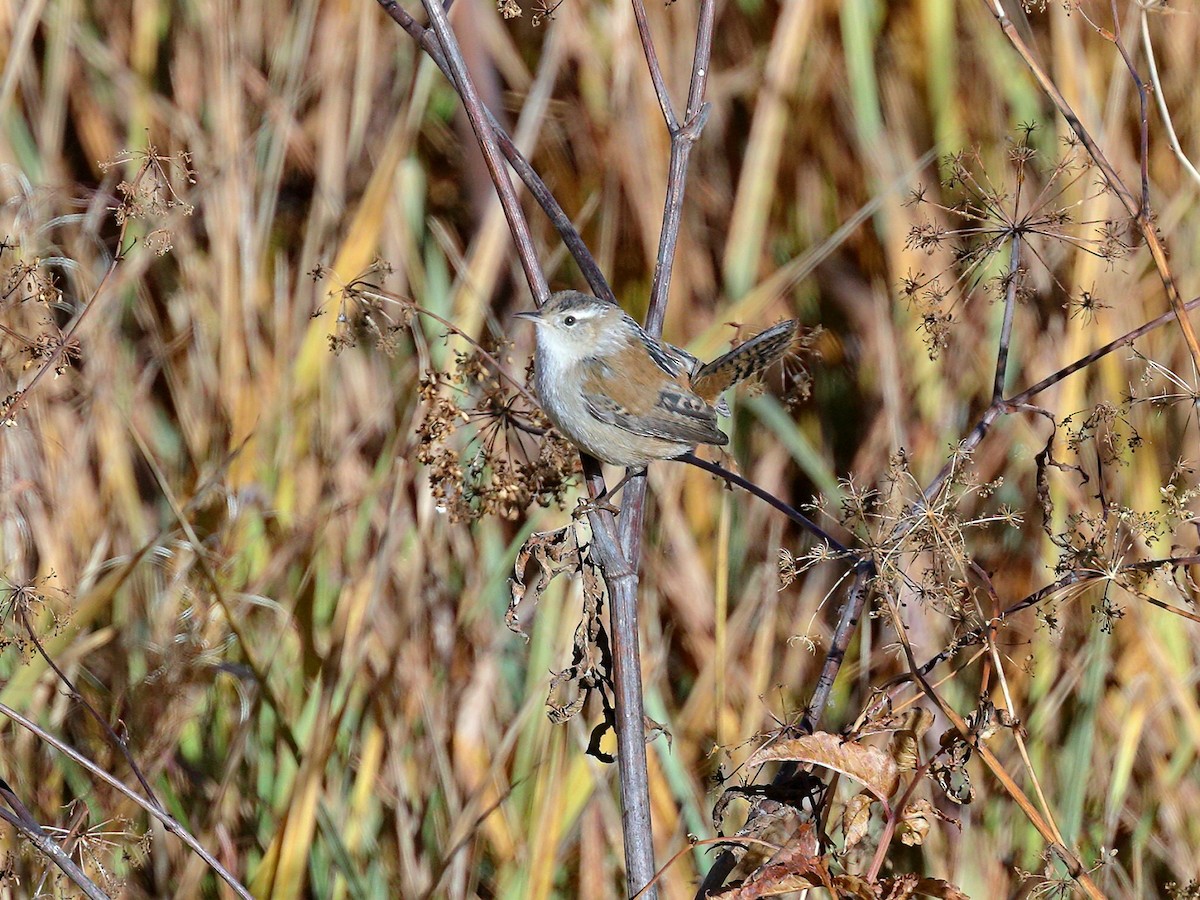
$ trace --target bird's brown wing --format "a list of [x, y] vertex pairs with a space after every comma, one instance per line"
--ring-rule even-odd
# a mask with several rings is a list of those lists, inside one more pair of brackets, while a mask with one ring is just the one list
[[717, 428], [716, 410], [700, 397], [675, 382], [665, 382], [652, 403], [648, 397], [631, 396], [622, 402], [622, 394], [630, 393], [616, 386], [620, 377], [606, 364], [599, 360], [590, 360], [584, 363], [583, 393], [588, 412], [600, 421], [617, 426], [634, 434], [683, 443], [725, 445], [729, 438]]

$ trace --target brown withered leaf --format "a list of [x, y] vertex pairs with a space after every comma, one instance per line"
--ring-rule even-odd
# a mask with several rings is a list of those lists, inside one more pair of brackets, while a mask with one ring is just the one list
[[[576, 570], [580, 567], [580, 551], [573, 524], [555, 531], [532, 534], [521, 547], [515, 560], [513, 577], [509, 579], [510, 591], [510, 600], [505, 616], [506, 625], [512, 631], [529, 641], [529, 637], [519, 624], [518, 607], [528, 595], [535, 605], [551, 580], [563, 571]], [[526, 570], [531, 560], [537, 563], [537, 573], [532, 583], [526, 584]]]
[[645, 742], [648, 744], [660, 735], [664, 737], [667, 743], [668, 751], [673, 747], [673, 735], [667, 726], [661, 723], [647, 715], [643, 714], [643, 724], [645, 736]]
[[[572, 700], [562, 705], [556, 705], [547, 701], [547, 715], [552, 724], [561, 725], [569, 721], [581, 712], [588, 696], [587, 692], [581, 692]], [[550, 684], [551, 695], [561, 685], [571, 680], [570, 673], [561, 672], [554, 675]]]
[[[583, 579], [583, 601], [582, 616], [575, 630], [571, 662], [567, 667], [553, 676], [547, 701], [547, 713], [553, 723], [562, 724], [579, 714], [589, 697], [594, 693], [601, 699], [602, 719], [592, 730], [587, 753], [606, 763], [615, 762], [615, 755], [601, 748], [603, 740], [616, 726], [612, 678], [613, 664], [611, 647], [603, 619], [605, 588], [596, 563], [584, 552], [580, 562]], [[564, 702], [555, 700], [555, 695], [560, 693], [569, 697], [574, 692], [574, 698]]]
[[841, 874], [834, 877], [835, 896], [840, 900], [904, 900], [920, 896], [938, 898], [942, 900], [971, 900], [968, 896], [951, 883], [938, 878], [920, 877], [912, 873], [882, 879], [874, 885], [859, 875]]
[[[772, 801], [796, 810], [815, 810], [822, 807], [826, 786], [825, 782], [812, 773], [800, 771], [785, 784], [745, 785], [731, 784], [725, 788], [714, 807], [712, 815], [713, 826], [718, 832], [722, 831], [722, 824], [730, 804], [734, 799], [742, 798], [756, 805], [759, 799]], [[739, 834], [747, 834], [744, 828]]]
[[872, 688], [870, 697], [854, 722], [846, 732], [854, 735], [861, 735], [865, 733], [886, 730], [893, 720], [893, 701], [888, 691], [881, 688]]
[[998, 709], [987, 695], [981, 697], [976, 709], [966, 716], [965, 721], [973, 738], [979, 743], [987, 743], [1004, 724]]
[[[787, 805], [774, 804], [759, 810], [759, 814], [749, 818], [746, 824], [738, 833], [739, 837], [756, 839], [745, 844], [732, 844], [730, 850], [738, 857], [736, 865], [726, 880], [730, 883], [743, 881], [767, 862], [796, 836], [803, 823], [798, 811]], [[730, 795], [726, 791], [721, 800]]]
[[1087, 484], [1090, 480], [1085, 470], [1079, 466], [1063, 463], [1053, 457], [1053, 448], [1057, 433], [1057, 423], [1050, 413], [1041, 411], [1049, 420], [1052, 426], [1052, 430], [1045, 446], [1035, 457], [1035, 484], [1036, 498], [1042, 514], [1042, 529], [1053, 538], [1052, 523], [1054, 519], [1054, 509], [1049, 478], [1049, 469], [1054, 468], [1064, 472], [1073, 472], [1080, 477], [1080, 486]]
[[844, 846], [847, 851], [859, 843], [866, 834], [869, 825], [871, 813], [872, 796], [864, 791], [849, 799], [842, 815], [842, 826], [844, 834]]
[[919, 750], [920, 740], [933, 722], [933, 714], [924, 708], [917, 708], [907, 712], [893, 735], [889, 751], [901, 771], [911, 771], [916, 769], [919, 764]]
[[883, 879], [879, 882], [879, 900], [909, 900], [915, 893], [920, 879], [918, 875], [911, 873], [905, 873], [891, 878]]
[[878, 894], [873, 885], [861, 876], [850, 874], [841, 874], [834, 876], [835, 896], [840, 900], [878, 900]]
[[846, 741], [836, 735], [824, 731], [813, 734], [776, 742], [757, 751], [747, 760], [747, 765], [753, 766], [772, 761], [793, 761], [805, 763], [836, 771], [859, 782], [878, 798], [886, 801], [896, 790], [898, 783], [898, 770], [895, 762], [884, 751], [853, 741]]
[[826, 858], [821, 855], [815, 829], [811, 823], [805, 822], [800, 825], [791, 841], [739, 886], [712, 896], [728, 900], [753, 900], [757, 898], [775, 896], [816, 887], [824, 887], [832, 893], [835, 889]]
[[965, 805], [972, 803], [975, 796], [973, 785], [965, 765], [956, 765], [946, 764], [939, 761], [934, 763], [930, 770], [930, 775], [942, 790], [947, 798], [956, 804]]
[[930, 776], [950, 800], [961, 805], [970, 804], [974, 799], [974, 792], [967, 766], [973, 752], [971, 745], [963, 740], [957, 729], [950, 728], [940, 738], [941, 748], [932, 762], [929, 772]]
[[917, 880], [913, 893], [916, 895], [937, 898], [941, 900], [970, 900], [970, 897], [953, 884], [942, 879], [930, 877], [922, 877]]
[[907, 805], [901, 815], [897, 830], [898, 837], [903, 844], [910, 846], [919, 846], [924, 843], [931, 825], [931, 820], [936, 817], [936, 812], [928, 800], [920, 799]]
[[919, 892], [927, 896], [937, 898], [941, 900], [970, 900], [969, 896], [955, 885], [948, 881], [937, 878], [927, 877], [920, 880], [918, 887]]

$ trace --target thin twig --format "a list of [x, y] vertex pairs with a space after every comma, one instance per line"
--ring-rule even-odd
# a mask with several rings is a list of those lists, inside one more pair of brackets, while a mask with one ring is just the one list
[[650, 304], [645, 323], [646, 330], [655, 337], [661, 335], [677, 247], [691, 150], [707, 121], [710, 109], [704, 100], [708, 74], [715, 13], [715, 0], [701, 0], [686, 120], [680, 125], [667, 121], [671, 139], [669, 166], [662, 227], [651, 290]]
[[644, 3], [640, 0], [632, 0], [632, 7], [639, 36], [657, 99], [669, 132], [673, 134], [679, 127], [678, 120], [663, 76], [650, 30]]
[[[1019, 410], [1027, 405], [1030, 399], [1119, 348], [1177, 318], [1175, 311], [1163, 314], [1124, 334], [1058, 370], [1030, 387], [1011, 397], [993, 402], [959, 445], [959, 454], [972, 452], [985, 437], [996, 420], [1004, 413]], [[945, 479], [950, 473], [954, 464], [953, 460], [946, 464], [929, 485], [924, 493], [927, 500], [937, 493]], [[1200, 296], [1183, 304], [1184, 311], [1190, 312], [1200, 306]]]
[[[1111, 341], [1043, 379], [1034, 385], [1008, 399], [1005, 403], [1011, 405], [1025, 404], [1029, 399], [1122, 346], [1126, 345], [1145, 334], [1166, 324], [1174, 316], [1174, 312], [1167, 312]], [[1200, 306], [1200, 297], [1196, 297], [1184, 304], [1184, 310], [1190, 311]]]
[[91, 900], [109, 900], [109, 895], [93, 882], [71, 858], [69, 854], [39, 824], [6, 782], [0, 779], [0, 795], [13, 811], [0, 807], [0, 817], [11, 824], [20, 832], [42, 853], [46, 856]]
[[1015, 233], [1011, 238], [1010, 264], [1005, 294], [1005, 301], [1002, 325], [998, 343], [998, 350], [991, 402], [994, 406], [1003, 396], [1008, 367], [1007, 363], [1009, 354], [1017, 294], [1017, 285], [1019, 280], [1022, 237]]
[[[988, 630], [1009, 619], [1018, 613], [1037, 605], [1069, 588], [1090, 583], [1111, 580], [1111, 575], [1107, 572], [1076, 569], [1068, 572], [1050, 584], [1046, 585], [1003, 610], [985, 626], [978, 627], [960, 636], [949, 646], [938, 652], [918, 668], [920, 674], [927, 675], [940, 664], [951, 658], [964, 648], [980, 642]], [[1147, 571], [1167, 566], [1183, 566], [1200, 564], [1200, 556], [1193, 555], [1140, 561], [1123, 566], [1120, 571]], [[1171, 607], [1171, 612], [1182, 612]], [[1156, 602], [1157, 606], [1167, 606]]]
[[646, 891], [654, 884], [680, 859], [698, 847], [707, 846], [721, 846], [731, 844], [745, 847], [758, 846], [769, 852], [768, 856], [773, 856], [780, 852], [783, 848], [762, 839], [745, 836], [731, 836], [691, 840], [668, 860], [656, 874], [652, 882], [636, 894], [629, 900], [642, 900], [647, 896]]
[[1070, 126], [1098, 167], [1109, 185], [1136, 223], [1149, 250], [1192, 359], [1194, 371], [1200, 372], [1200, 341], [1188, 316], [1167, 260], [1167, 254], [1152, 220], [1131, 193], [1094, 139], [1054, 83], [1036, 60], [998, 0], [984, 0], [985, 4], [996, 18], [1008, 40], [1022, 58], [1041, 87]]
[[[243, 624], [243, 619], [233, 607], [222, 585], [203, 550], [204, 546], [187, 515], [183, 504], [179, 502], [166, 477], [141, 433], [133, 424], [129, 422], [129, 430], [163, 497], [166, 501], [195, 554], [196, 564], [210, 588], [236, 639], [256, 684], [271, 709], [279, 711], [284, 709], [269, 681], [266, 668], [259, 659], [257, 644], [251, 640]], [[285, 742], [297, 761], [301, 760], [304, 754], [290, 724], [281, 716], [276, 724]]]
[[27, 384], [17, 392], [12, 400], [6, 413], [0, 419], [0, 426], [11, 423], [25, 402], [28, 395], [51, 369], [56, 367], [62, 355], [72, 343], [76, 334], [89, 314], [98, 304], [99, 298], [119, 266], [126, 256], [128, 249], [122, 250], [129, 219], [121, 224], [117, 240], [117, 251], [88, 301], [49, 355]]
[[1139, 218], [1152, 219], [1148, 167], [1149, 154], [1148, 97], [1148, 90], [1135, 65], [1124, 43], [1116, 0], [1110, 0], [1114, 26], [1112, 35], [1104, 35], [1112, 41], [1123, 59], [1139, 97], [1140, 174], [1141, 178], [1141, 197], [1139, 211]]
[[7, 809], [0, 807], [0, 818], [10, 823], [32, 843], [34, 847], [47, 857], [91, 900], [109, 900], [109, 895], [93, 882], [59, 845], [35, 822], [27, 822]]
[[1148, 11], [1146, 5], [1142, 3], [1140, 11], [1140, 27], [1143, 47], [1147, 60], [1151, 82], [1154, 88], [1154, 97], [1167, 134], [1168, 142], [1177, 159], [1194, 181], [1200, 184], [1200, 173], [1181, 147], [1162, 88], [1148, 25]]
[[362, 280], [354, 280], [343, 290], [373, 299], [384, 300], [398, 304], [417, 314], [433, 320], [468, 343], [500, 378], [507, 382], [528, 402], [536, 408], [540, 408], [540, 404], [527, 387], [511, 375], [495, 356], [485, 349], [480, 342], [472, 337], [450, 320], [420, 305], [415, 299], [390, 292], [378, 285]]
[[37, 651], [59, 679], [66, 685], [72, 699], [81, 704], [104, 731], [109, 739], [122, 754], [150, 801], [161, 808], [161, 804], [145, 776], [134, 759], [128, 745], [114, 730], [107, 720], [87, 700], [76, 687], [69, 677], [63, 672], [46, 651], [39, 639], [23, 605], [17, 605], [16, 610], [18, 619], [33, 643]]
[[854, 581], [850, 589], [847, 600], [843, 605], [817, 682], [800, 724], [802, 730], [809, 733], [815, 730], [830, 696], [846, 652], [856, 632], [870, 592], [870, 584], [877, 574], [872, 560], [863, 560], [856, 568]]
[[[575, 226], [544, 182], [491, 111], [485, 107], [486, 116], [493, 130], [499, 148], [558, 233], [596, 296], [616, 303], [615, 295]], [[450, 81], [454, 84], [448, 64], [434, 33], [420, 24], [394, 0], [376, 0], [386, 13], [417, 42]]]
[[[1043, 789], [1037, 770], [1030, 757], [1025, 739], [1022, 734], [1023, 729], [1017, 727], [1011, 731], [1024, 765], [1026, 774], [1031, 782], [1040, 807], [1055, 839], [1062, 844], [1067, 843], [1058, 826], [1049, 802]], [[993, 634], [989, 634], [986, 645], [992, 659], [997, 679], [1004, 697], [1006, 706], [1010, 714], [1017, 718], [1018, 710], [1010, 689], [1009, 680], [1005, 673]]]
[[837, 553], [849, 556], [854, 553], [851, 549], [836, 539], [810, 518], [761, 486], [725, 468], [717, 463], [698, 457], [693, 453], [689, 452], [673, 458], [676, 461], [683, 462], [710, 473], [755, 495], [824, 542]]
[[163, 810], [138, 794], [85, 756], [7, 705], [0, 703], [0, 712], [29, 731], [37, 737], [71, 759], [98, 779], [115, 789], [162, 823], [168, 831], [174, 834], [219, 875], [241, 900], [254, 900], [248, 890], [175, 819]]
[[689, 122], [695, 120], [704, 104], [710, 65], [715, 23], [715, 0], [701, 0], [696, 38], [692, 72], [689, 84], [689, 93], [685, 113], [685, 121]]
[[540, 308], [549, 297], [550, 293], [545, 276], [541, 269], [533, 239], [498, 146], [496, 134], [448, 21], [446, 9], [439, 0], [421, 0], [440, 45], [450, 72], [451, 81], [456, 87], [477, 140], [503, 209], [519, 258], [536, 305]]

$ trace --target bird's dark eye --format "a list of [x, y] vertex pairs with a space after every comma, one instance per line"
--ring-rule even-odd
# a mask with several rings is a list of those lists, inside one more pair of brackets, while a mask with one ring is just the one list
[[564, 325], [570, 327], [577, 323], [576, 317], [569, 315], [563, 319]]

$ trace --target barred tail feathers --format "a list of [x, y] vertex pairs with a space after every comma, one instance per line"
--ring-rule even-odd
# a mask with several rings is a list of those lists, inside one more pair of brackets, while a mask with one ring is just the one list
[[799, 331], [799, 322], [793, 319], [778, 324], [745, 342], [717, 359], [698, 368], [691, 382], [692, 391], [711, 403], [730, 387], [751, 376], [766, 369], [785, 355], [793, 345]]

